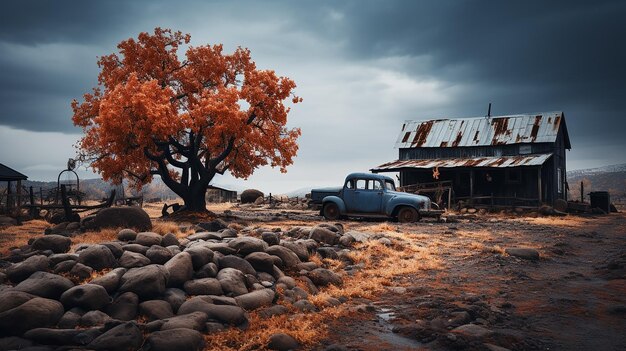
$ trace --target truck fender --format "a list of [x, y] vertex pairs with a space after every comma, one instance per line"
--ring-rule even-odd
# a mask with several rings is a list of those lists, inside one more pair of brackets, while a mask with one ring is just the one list
[[416, 206], [416, 204], [412, 201], [407, 201], [403, 199], [394, 199], [390, 201], [389, 201], [386, 206], [385, 213], [389, 216], [395, 216], [400, 207], [405, 206], [414, 208], [419, 211], [421, 207], [420, 205]]
[[345, 204], [343, 200], [337, 196], [328, 196], [323, 198], [321, 211], [323, 211], [323, 207], [328, 203], [330, 202], [334, 203], [338, 206], [340, 213], [340, 214], [344, 214], [347, 212]]

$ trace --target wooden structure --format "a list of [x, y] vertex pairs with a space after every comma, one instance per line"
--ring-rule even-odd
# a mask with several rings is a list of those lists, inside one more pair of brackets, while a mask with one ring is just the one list
[[231, 190], [225, 188], [209, 185], [206, 196], [207, 201], [213, 203], [233, 202], [237, 202], [237, 191]]
[[[28, 180], [27, 176], [5, 165], [0, 163], [0, 182], [7, 182], [7, 186], [2, 195], [0, 195], [0, 212], [10, 213], [15, 209], [20, 207], [22, 203], [22, 198], [25, 194], [22, 194], [22, 181]], [[15, 182], [15, 187], [13, 186]]]
[[373, 168], [371, 172], [399, 172], [400, 185], [404, 187], [420, 184], [445, 181], [452, 184], [453, 201], [462, 201], [473, 206], [539, 206], [545, 203], [552, 205], [558, 199], [567, 199], [566, 166], [566, 149], [572, 149], [563, 112], [549, 112], [532, 114], [470, 118], [444, 119], [404, 122], [395, 146], [399, 149], [399, 159]]

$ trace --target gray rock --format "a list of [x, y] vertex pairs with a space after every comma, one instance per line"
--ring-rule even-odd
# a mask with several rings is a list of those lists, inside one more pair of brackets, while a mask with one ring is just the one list
[[76, 254], [65, 253], [61, 253], [59, 254], [55, 254], [48, 256], [50, 266], [53, 266], [61, 262], [70, 260], [77, 261], [78, 259], [78, 255]]
[[204, 231], [200, 231], [195, 233], [188, 236], [187, 239], [191, 241], [202, 240], [222, 240], [222, 236], [217, 232]]
[[280, 305], [275, 305], [262, 309], [258, 311], [258, 315], [259, 315], [264, 318], [268, 318], [273, 316], [285, 314], [289, 312], [289, 310], [286, 306]]
[[254, 270], [269, 273], [273, 271], [274, 260], [273, 257], [277, 257], [268, 254], [264, 252], [253, 252], [245, 257], [245, 260], [248, 261]]
[[58, 299], [62, 293], [74, 286], [74, 284], [67, 278], [57, 275], [45, 272], [35, 272], [27, 279], [18, 284], [14, 289], [20, 291], [46, 298], [54, 299]]
[[96, 270], [102, 270], [108, 268], [112, 268], [117, 267], [117, 261], [115, 257], [109, 248], [103, 245], [93, 245], [79, 252], [79, 257], [78, 262], [90, 267]]
[[72, 329], [76, 328], [79, 324], [80, 323], [81, 315], [71, 310], [66, 312], [65, 312], [57, 324], [57, 328], [58, 327], [62, 329]]
[[481, 326], [474, 324], [466, 324], [453, 329], [451, 332], [455, 333], [474, 338], [482, 338], [491, 335], [492, 331]]
[[64, 313], [63, 305], [57, 301], [45, 298], [35, 297], [13, 308], [4, 311], [0, 313], [0, 329], [4, 334], [13, 335], [20, 335], [28, 330], [41, 327], [51, 327], [56, 325]]
[[142, 209], [138, 207], [132, 207], [116, 207], [104, 208], [98, 211], [96, 215], [83, 218], [81, 222], [82, 227], [89, 230], [96, 230], [106, 228], [132, 228], [141, 231], [149, 231], [152, 227], [149, 215]]
[[90, 278], [94, 270], [93, 268], [88, 266], [81, 263], [76, 262], [75, 265], [74, 263], [68, 273], [72, 276], [79, 278], [80, 280], [84, 280], [85, 279]]
[[164, 265], [165, 269], [169, 272], [169, 278], [167, 284], [168, 287], [176, 287], [181, 286], [188, 280], [192, 279], [193, 273], [193, 266], [191, 256], [188, 252], [181, 252], [173, 257]]
[[133, 229], [126, 228], [119, 231], [117, 235], [117, 239], [120, 241], [128, 242], [129, 241], [134, 241], [137, 235], [137, 231], [136, 233]]
[[217, 232], [223, 229], [226, 229], [228, 225], [224, 220], [218, 218], [209, 222], [201, 222], [196, 225], [196, 229], [197, 228], [201, 229], [198, 231], [202, 231]]
[[272, 246], [266, 249], [265, 252], [272, 255], [279, 257], [282, 261], [284, 267], [288, 269], [294, 268], [302, 262], [297, 255], [291, 250], [283, 246], [275, 245], [277, 246]]
[[0, 313], [14, 308], [38, 296], [27, 293], [19, 291], [13, 290], [0, 291]]
[[247, 310], [253, 310], [263, 306], [270, 305], [273, 301], [275, 297], [275, 293], [272, 289], [265, 289], [257, 290], [249, 293], [237, 296], [234, 298], [239, 306]]
[[270, 336], [267, 347], [271, 350], [287, 351], [292, 350], [297, 350], [300, 346], [297, 340], [291, 336], [287, 334], [283, 333], [277, 333]]
[[103, 312], [96, 310], [94, 311], [90, 311], [81, 316], [79, 323], [79, 326], [86, 327], [102, 326], [111, 321], [112, 319], [110, 316]]
[[353, 237], [350, 235], [345, 234], [340, 237], [339, 242], [340, 245], [346, 247], [351, 247], [355, 241], [354, 237]]
[[88, 349], [99, 350], [108, 350], [112, 351], [117, 350], [136, 350], [143, 344], [143, 337], [141, 331], [134, 322], [127, 322], [111, 329], [96, 338], [87, 345]]
[[119, 260], [119, 265], [123, 267], [128, 269], [132, 268], [141, 267], [151, 264], [151, 260], [142, 254], [128, 251], [124, 251], [122, 255]]
[[280, 239], [278, 235], [276, 233], [272, 232], [263, 232], [261, 235], [262, 240], [266, 242], [269, 246], [277, 245], [280, 243]]
[[514, 256], [522, 259], [529, 260], [538, 260], [539, 258], [539, 254], [537, 250], [529, 248], [508, 248], [504, 251], [509, 255]]
[[164, 266], [158, 265], [149, 265], [144, 267], [129, 269], [122, 277], [120, 283], [121, 285], [119, 289], [122, 293], [128, 291], [133, 292], [143, 299], [155, 297], [159, 296], [165, 291], [169, 275], [168, 271]]
[[205, 324], [208, 318], [204, 312], [193, 312], [188, 314], [177, 316], [165, 319], [164, 322], [160, 328], [162, 330], [167, 330], [180, 328], [191, 329], [201, 331], [205, 330]]
[[343, 284], [342, 278], [337, 274], [327, 269], [322, 268], [318, 268], [308, 272], [307, 276], [310, 280], [318, 286], [337, 285], [339, 286]]
[[338, 243], [340, 236], [339, 234], [321, 226], [317, 226], [312, 228], [308, 238], [315, 240], [319, 243], [330, 245], [334, 245]]
[[216, 264], [212, 262], [209, 263], [203, 266], [198, 270], [196, 271], [194, 276], [197, 278], [211, 278], [216, 277], [218, 272], [218, 268]]
[[226, 324], [235, 325], [239, 325], [247, 322], [247, 318], [243, 309], [239, 306], [225, 305], [217, 305], [207, 301], [207, 300], [211, 301], [211, 298], [197, 296], [186, 301], [180, 308], [177, 315], [182, 315], [194, 312], [204, 312], [210, 320], [211, 319], [216, 320]]
[[[0, 338], [0, 350], [21, 350], [30, 348], [34, 347], [35, 343], [33, 341], [18, 337], [14, 336], [9, 336], [11, 337]], [[2, 218], [0, 215], [0, 219]], [[2, 225], [0, 222], [0, 226]]]
[[202, 350], [204, 343], [203, 334], [195, 330], [182, 328], [175, 329], [172, 329], [155, 332], [148, 336], [145, 342], [144, 349], [152, 351], [169, 351], [173, 350], [182, 351], [191, 351]]
[[165, 247], [170, 246], [179, 246], [180, 244], [178, 239], [175, 234], [171, 233], [168, 233], [163, 236], [161, 241], [161, 245]]
[[307, 300], [299, 300], [292, 304], [295, 309], [305, 312], [312, 312], [317, 310], [317, 309], [314, 304]]
[[142, 245], [134, 243], [133, 244], [129, 244], [123, 245], [123, 250], [128, 251], [139, 253], [143, 255], [146, 255], [149, 248], [149, 247]]
[[113, 241], [109, 242], [104, 242], [100, 244], [103, 245], [107, 247], [113, 254], [116, 259], [119, 259], [123, 253], [124, 252], [122, 244], [118, 242], [114, 242]]
[[152, 232], [142, 232], [138, 233], [135, 239], [135, 243], [148, 247], [149, 247], [153, 245], [161, 245], [162, 237], [162, 236], [156, 233]]
[[141, 315], [146, 317], [148, 321], [152, 321], [156, 320], [169, 318], [175, 316], [171, 306], [167, 301], [159, 300], [149, 300], [139, 304], [139, 312]]
[[120, 284], [121, 278], [127, 271], [125, 268], [116, 268], [109, 272], [104, 275], [90, 281], [90, 283], [98, 285], [103, 286], [108, 293], [113, 294], [118, 288]]
[[210, 249], [215, 252], [218, 252], [224, 255], [230, 255], [235, 254], [238, 252], [233, 248], [232, 248], [226, 243], [221, 243], [207, 242], [202, 244], [202, 246], [204, 246]]
[[102, 308], [112, 301], [104, 287], [94, 284], [83, 284], [70, 288], [61, 295], [60, 301], [66, 308], [79, 307], [88, 310], [97, 310]]
[[158, 264], [165, 264], [168, 260], [172, 258], [173, 256], [172, 252], [166, 248], [162, 246], [156, 245], [152, 245], [147, 251], [145, 255], [150, 261], [151, 263]]
[[220, 283], [225, 294], [232, 296], [236, 296], [241, 295], [248, 293], [248, 291], [245, 282], [245, 275], [240, 271], [236, 269], [232, 268], [224, 268], [218, 272], [217, 277]]
[[336, 259], [340, 258], [339, 257], [336, 251], [331, 247], [321, 247], [317, 249], [318, 254], [323, 258]]
[[51, 234], [53, 235], [48, 235], [35, 239], [32, 244], [32, 248], [35, 250], [50, 250], [55, 253], [65, 253], [69, 251], [71, 244], [71, 239], [65, 236], [57, 235]]
[[292, 289], [296, 287], [296, 282], [294, 278], [287, 276], [285, 276], [280, 278], [275, 282], [278, 284], [284, 284], [287, 289]]
[[107, 314], [113, 318], [119, 320], [125, 321], [129, 321], [135, 319], [137, 315], [138, 311], [139, 298], [135, 293], [131, 292], [125, 292], [116, 297], [113, 301], [107, 308]]
[[18, 283], [26, 279], [31, 275], [36, 272], [41, 271], [47, 271], [49, 267], [49, 261], [48, 257], [41, 255], [36, 255], [30, 257], [23, 261], [19, 263], [14, 264], [8, 267], [5, 272], [8, 278], [14, 283]]
[[267, 243], [260, 239], [252, 237], [239, 237], [232, 240], [227, 245], [232, 248], [239, 254], [244, 256], [249, 254], [253, 252], [263, 252], [268, 247]]
[[190, 295], [222, 295], [223, 293], [222, 287], [220, 281], [214, 278], [202, 278], [200, 279], [192, 280], [185, 282], [184, 287], [185, 292]]
[[233, 268], [238, 270], [246, 274], [251, 274], [255, 276], [256, 272], [252, 265], [246, 260], [237, 256], [232, 255], [228, 255], [223, 257], [219, 258], [219, 265], [220, 269], [227, 268]]
[[308, 248], [304, 245], [302, 243], [298, 243], [289, 241], [284, 241], [280, 244], [287, 248], [295, 253], [301, 261], [308, 261], [309, 255]]
[[369, 240], [372, 235], [368, 233], [355, 231], [349, 231], [344, 234], [350, 236], [354, 239], [354, 241], [361, 243], [364, 243]]
[[168, 288], [163, 294], [162, 299], [168, 302], [172, 308], [173, 312], [177, 312], [180, 306], [186, 301], [187, 297], [186, 293], [182, 290], [175, 288]]
[[191, 255], [194, 270], [195, 269], [199, 269], [203, 266], [212, 261], [214, 256], [214, 252], [206, 246], [200, 245], [195, 245], [184, 250]]
[[53, 271], [56, 274], [65, 273], [70, 272], [73, 267], [77, 264], [77, 262], [73, 260], [66, 260], [68, 261], [64, 261], [60, 262], [54, 266]]
[[82, 330], [68, 329], [40, 328], [35, 328], [24, 333], [24, 337], [33, 341], [40, 344], [51, 345], [70, 345], [74, 344], [73, 340], [76, 336], [82, 332]]
[[240, 200], [242, 204], [250, 203], [254, 203], [259, 197], [264, 197], [264, 193], [256, 189], [245, 189], [240, 195]]

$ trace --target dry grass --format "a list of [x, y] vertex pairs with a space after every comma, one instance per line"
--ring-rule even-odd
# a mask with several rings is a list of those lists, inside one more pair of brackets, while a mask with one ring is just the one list
[[10, 249], [14, 247], [19, 247], [27, 244], [29, 239], [38, 237], [44, 234], [44, 230], [51, 225], [43, 220], [30, 220], [32, 221], [25, 222], [21, 225], [17, 226], [11, 226], [0, 229], [0, 256], [3, 256], [9, 253]]

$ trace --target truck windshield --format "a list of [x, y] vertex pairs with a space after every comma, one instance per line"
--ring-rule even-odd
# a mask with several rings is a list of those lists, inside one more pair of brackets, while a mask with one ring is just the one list
[[385, 181], [385, 186], [387, 190], [395, 191], [396, 190], [395, 188], [395, 184], [393, 182], [389, 181]]

